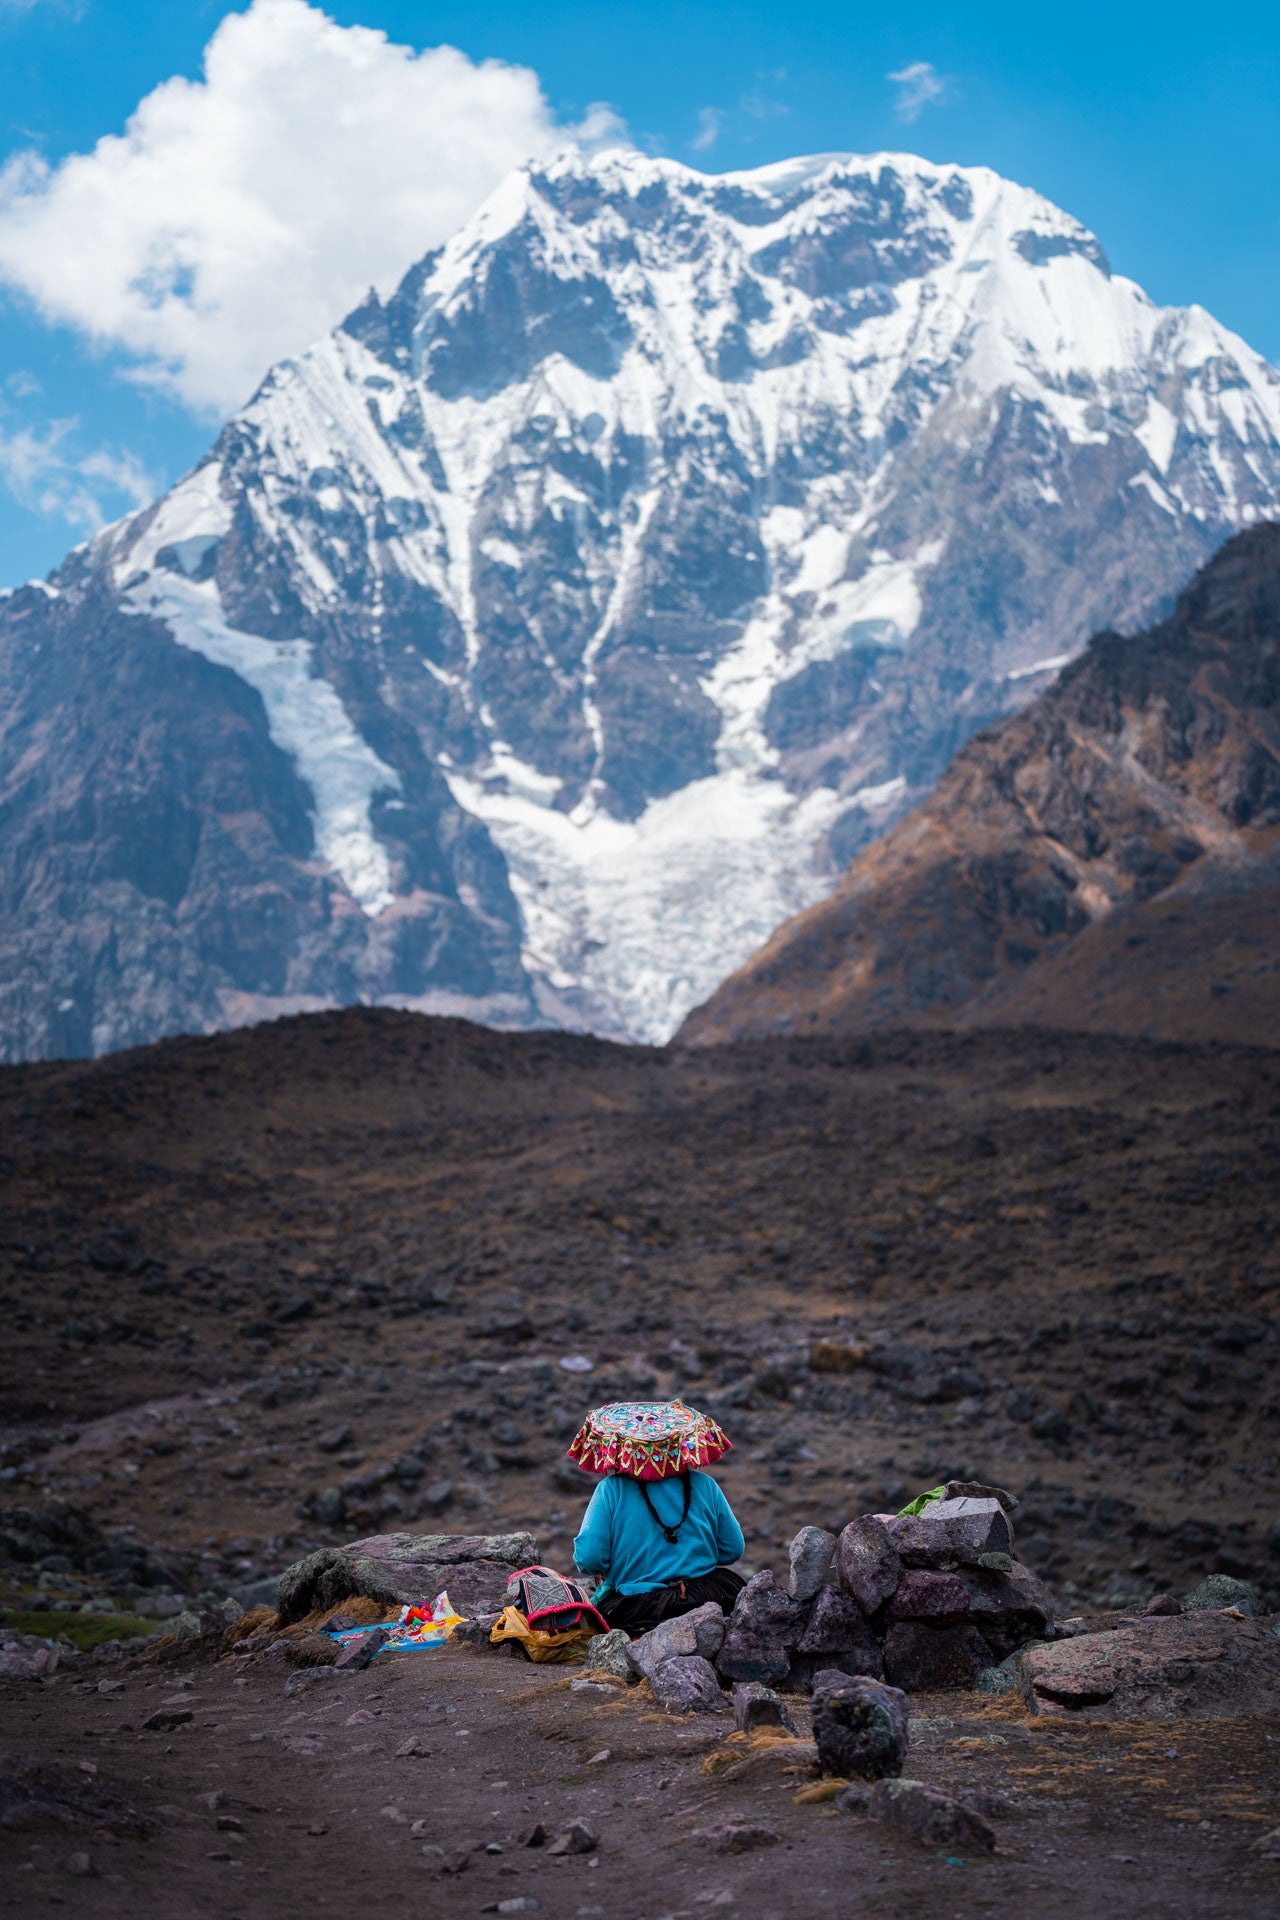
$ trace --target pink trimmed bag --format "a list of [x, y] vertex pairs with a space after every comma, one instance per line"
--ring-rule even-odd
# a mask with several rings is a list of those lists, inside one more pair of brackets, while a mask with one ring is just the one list
[[515, 1572], [509, 1577], [506, 1590], [508, 1604], [516, 1607], [530, 1625], [541, 1631], [555, 1633], [588, 1628], [595, 1632], [609, 1632], [608, 1622], [592, 1603], [585, 1588], [577, 1582], [545, 1566], [535, 1565]]

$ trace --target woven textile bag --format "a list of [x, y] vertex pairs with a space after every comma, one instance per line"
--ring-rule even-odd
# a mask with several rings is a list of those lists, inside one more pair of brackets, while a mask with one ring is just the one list
[[545, 1566], [534, 1565], [513, 1573], [508, 1580], [506, 1592], [508, 1604], [518, 1609], [530, 1626], [544, 1632], [556, 1633], [585, 1629], [592, 1633], [609, 1631], [608, 1623], [592, 1603], [587, 1591], [580, 1583]]

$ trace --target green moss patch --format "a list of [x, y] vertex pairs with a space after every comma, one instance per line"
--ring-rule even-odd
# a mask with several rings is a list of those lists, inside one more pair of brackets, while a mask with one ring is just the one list
[[0, 1611], [0, 1626], [48, 1639], [66, 1638], [80, 1651], [88, 1651], [110, 1640], [123, 1640], [145, 1637], [156, 1630], [156, 1621], [128, 1614], [102, 1614], [40, 1610], [4, 1609]]

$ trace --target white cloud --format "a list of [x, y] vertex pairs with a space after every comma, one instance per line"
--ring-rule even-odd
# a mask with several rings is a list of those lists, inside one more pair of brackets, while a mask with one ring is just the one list
[[136, 377], [168, 389], [193, 408], [222, 411], [243, 402], [269, 364], [321, 335], [374, 284], [386, 293], [415, 258], [450, 235], [513, 166], [561, 148], [569, 138], [617, 139], [618, 124], [600, 108], [576, 131], [556, 123], [533, 72], [491, 60], [478, 64], [446, 45], [417, 53], [368, 28], [343, 28], [303, 0], [253, 0], [247, 11], [224, 17], [205, 50], [203, 80], [169, 79], [140, 101], [124, 132], [50, 168], [35, 152], [17, 153], [0, 172], [0, 279], [25, 292], [46, 319], [74, 325], [100, 346], [122, 349], [136, 362]]
[[723, 111], [714, 107], [705, 107], [700, 110], [698, 130], [689, 143], [694, 150], [705, 151], [713, 147], [718, 137], [725, 118]]
[[898, 95], [894, 105], [895, 116], [907, 123], [913, 123], [927, 105], [943, 102], [949, 91], [949, 81], [928, 62], [916, 61], [897, 71], [889, 73], [886, 78], [898, 88]]
[[93, 534], [118, 512], [146, 504], [158, 490], [157, 482], [132, 455], [100, 449], [81, 456], [72, 445], [79, 422], [74, 419], [63, 419], [39, 428], [21, 426], [8, 430], [0, 422], [0, 486], [22, 507], [41, 516], [61, 519], [77, 532]]

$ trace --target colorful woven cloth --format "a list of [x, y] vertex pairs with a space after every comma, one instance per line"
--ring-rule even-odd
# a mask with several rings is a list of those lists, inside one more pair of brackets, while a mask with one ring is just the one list
[[[412, 1650], [433, 1650], [444, 1646], [455, 1628], [464, 1618], [454, 1611], [446, 1591], [438, 1595], [433, 1606], [419, 1605], [403, 1607], [396, 1623], [386, 1622], [392, 1637], [379, 1649], [379, 1653]], [[359, 1639], [371, 1631], [369, 1624], [343, 1630], [324, 1629], [327, 1636], [343, 1644]]]
[[592, 1410], [566, 1451], [584, 1472], [625, 1474], [640, 1480], [659, 1480], [715, 1463], [729, 1450], [732, 1444], [715, 1420], [678, 1400], [670, 1402], [619, 1402]]

